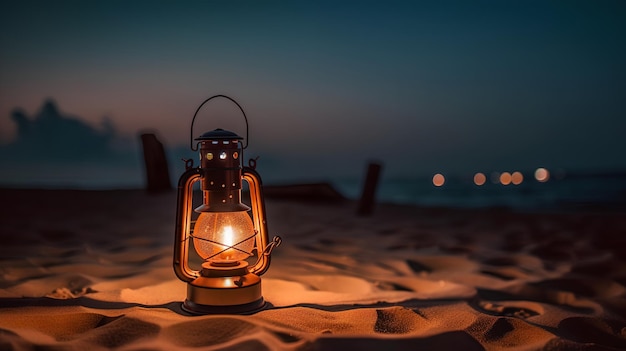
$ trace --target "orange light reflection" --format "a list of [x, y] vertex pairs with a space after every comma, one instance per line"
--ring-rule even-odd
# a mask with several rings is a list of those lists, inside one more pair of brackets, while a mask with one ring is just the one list
[[434, 185], [438, 187], [442, 186], [445, 182], [445, 178], [442, 174], [438, 173], [434, 175], [432, 181]]
[[504, 172], [500, 174], [500, 183], [503, 185], [509, 185], [511, 182], [511, 174], [508, 172]]
[[550, 176], [550, 174], [548, 170], [544, 168], [537, 168], [534, 175], [535, 175], [535, 179], [540, 182], [546, 182], [549, 180]]
[[479, 172], [474, 175], [474, 183], [479, 186], [481, 186], [485, 184], [486, 180], [486, 176], [482, 173]]
[[511, 176], [511, 181], [514, 185], [518, 185], [522, 183], [524, 179], [523, 175], [521, 172], [515, 171], [517, 172], [513, 172]]

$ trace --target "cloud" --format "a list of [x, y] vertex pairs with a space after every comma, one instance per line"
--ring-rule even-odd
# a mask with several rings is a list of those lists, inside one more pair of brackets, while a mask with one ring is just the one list
[[137, 185], [141, 183], [141, 156], [138, 152], [137, 142], [119, 134], [110, 120], [105, 118], [99, 128], [89, 125], [80, 118], [62, 114], [53, 100], [46, 100], [38, 113], [31, 117], [19, 109], [13, 111], [11, 118], [17, 126], [17, 136], [14, 141], [0, 146], [0, 161], [2, 165], [0, 173], [0, 184], [19, 185], [33, 184], [90, 186], [90, 184], [99, 184], [103, 186], [115, 184]]

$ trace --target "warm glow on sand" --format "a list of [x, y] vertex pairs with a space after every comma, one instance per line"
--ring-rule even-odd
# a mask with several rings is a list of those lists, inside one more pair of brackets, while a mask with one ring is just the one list
[[485, 184], [486, 180], [486, 176], [482, 173], [479, 172], [474, 175], [474, 181], [475, 185], [481, 186]]
[[434, 175], [432, 181], [434, 185], [438, 187], [442, 186], [445, 182], [445, 178], [442, 174], [438, 173]]
[[535, 179], [540, 182], [545, 182], [549, 180], [550, 174], [548, 170], [544, 168], [537, 168], [535, 172]]
[[508, 172], [503, 172], [502, 174], [501, 172], [499, 179], [501, 184], [504, 185], [508, 185], [511, 183], [512, 179], [512, 177], [510, 173]]
[[513, 172], [511, 176], [511, 181], [514, 185], [518, 185], [522, 183], [524, 179], [523, 175], [521, 172], [515, 171], [517, 172]]

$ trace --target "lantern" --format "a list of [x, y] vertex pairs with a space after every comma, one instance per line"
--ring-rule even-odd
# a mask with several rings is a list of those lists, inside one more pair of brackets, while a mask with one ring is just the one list
[[[220, 97], [228, 99], [239, 107], [246, 122], [246, 146], [242, 142], [243, 138], [235, 133], [221, 129], [216, 129], [203, 134], [191, 141], [191, 150], [200, 152], [200, 167], [193, 167], [193, 160], [186, 160], [186, 170], [179, 179], [173, 266], [177, 277], [187, 283], [187, 297], [182, 307], [186, 311], [193, 314], [228, 313], [250, 313], [261, 309], [266, 305], [262, 296], [260, 276], [269, 268], [271, 251], [280, 244], [280, 238], [276, 237], [270, 242], [268, 238], [265, 210], [260, 175], [255, 171], [256, 161], [251, 159], [248, 167], [241, 167], [241, 160], [248, 141], [248, 122], [244, 111], [236, 101], [224, 95], [216, 95], [204, 101], [195, 112], [191, 125], [191, 138], [193, 138], [193, 125], [198, 112], [204, 104], [214, 98]], [[193, 215], [193, 187], [199, 181], [202, 192], [202, 205], [194, 209], [199, 215]], [[241, 202], [242, 180], [248, 184], [250, 196], [250, 207]], [[193, 268], [190, 246], [197, 252], [197, 265]]]

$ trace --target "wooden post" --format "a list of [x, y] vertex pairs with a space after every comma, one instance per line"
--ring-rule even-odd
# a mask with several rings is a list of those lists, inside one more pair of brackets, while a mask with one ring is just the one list
[[171, 185], [168, 166], [163, 145], [157, 138], [155, 134], [149, 133], [145, 133], [141, 135], [145, 165], [146, 177], [146, 191], [154, 193], [169, 190], [171, 189]]
[[367, 173], [362, 192], [359, 204], [357, 211], [357, 214], [363, 216], [368, 216], [372, 214], [375, 203], [375, 198], [376, 190], [380, 173], [382, 168], [381, 164], [372, 162], [368, 164]]

